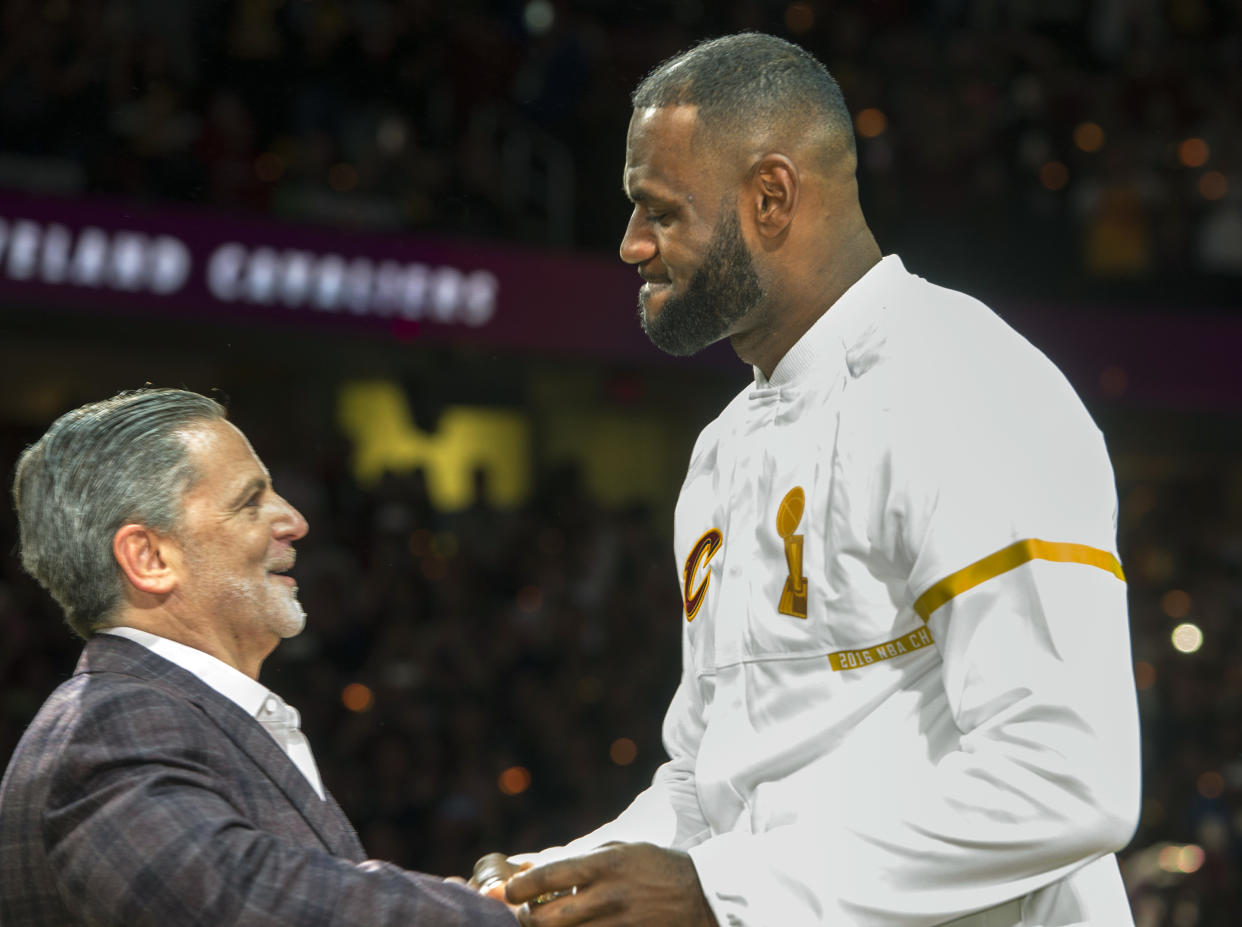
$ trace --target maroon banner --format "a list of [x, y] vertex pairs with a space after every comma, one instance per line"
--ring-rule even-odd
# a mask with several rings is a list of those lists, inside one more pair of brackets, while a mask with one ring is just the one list
[[[121, 200], [41, 198], [0, 191], [0, 302], [11, 312], [49, 306], [237, 321], [251, 316], [330, 331], [350, 327], [377, 328], [403, 340], [449, 341], [513, 349], [652, 362], [664, 358], [640, 332], [636, 317], [638, 275], [618, 259], [406, 236], [369, 234], [284, 224], [265, 218], [218, 214], [206, 210], [147, 207]], [[1223, 312], [1210, 315], [1181, 313], [1175, 305], [1159, 313], [1095, 307], [997, 305], [997, 309], [1058, 363], [1085, 398], [1148, 407], [1242, 409], [1242, 319]], [[738, 365], [724, 345], [706, 351], [696, 363]]]
[[368, 234], [283, 224], [269, 219], [152, 207], [119, 200], [39, 198], [0, 191], [0, 301], [11, 306], [59, 305], [108, 311], [137, 310], [182, 316], [278, 318], [294, 324], [381, 326], [402, 339], [462, 340], [526, 350], [570, 351], [602, 356], [651, 356], [656, 353], [638, 329], [635, 307], [640, 278], [619, 260], [405, 236]]

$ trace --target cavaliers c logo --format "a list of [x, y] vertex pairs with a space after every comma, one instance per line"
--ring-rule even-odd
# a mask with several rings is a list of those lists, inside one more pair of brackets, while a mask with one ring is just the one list
[[784, 541], [785, 556], [789, 573], [778, 606], [778, 611], [783, 614], [805, 619], [807, 615], [807, 581], [803, 573], [803, 536], [794, 534], [802, 518], [805, 504], [805, 493], [801, 487], [795, 487], [786, 494], [779, 507], [776, 522], [777, 533]]
[[706, 566], [722, 545], [723, 535], [718, 529], [712, 528], [702, 535], [691, 550], [685, 562], [683, 590], [684, 604], [687, 621], [693, 621], [705, 598], [710, 578], [710, 569], [706, 570], [702, 580], [696, 588], [693, 584], [701, 565]]

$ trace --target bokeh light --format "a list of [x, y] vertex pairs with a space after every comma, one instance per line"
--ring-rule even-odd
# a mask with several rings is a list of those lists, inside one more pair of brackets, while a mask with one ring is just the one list
[[498, 778], [498, 787], [503, 794], [513, 796], [523, 793], [530, 787], [532, 780], [530, 772], [524, 766], [516, 765], [507, 768], [501, 772]]
[[523, 9], [523, 22], [528, 32], [534, 35], [542, 35], [547, 33], [555, 23], [555, 10], [552, 3], [547, 0], [530, 0]]
[[355, 682], [345, 686], [341, 694], [342, 704], [350, 711], [360, 713], [370, 710], [374, 704], [374, 696], [372, 690], [364, 684]]
[[1178, 854], [1177, 862], [1179, 871], [1187, 874], [1195, 872], [1202, 867], [1205, 857], [1203, 849], [1197, 845], [1191, 844], [1182, 847]]
[[1075, 145], [1081, 150], [1088, 153], [1094, 153], [1104, 146], [1105, 136], [1103, 129], [1096, 122], [1086, 121], [1076, 125], [1073, 134]]
[[613, 763], [620, 766], [627, 766], [633, 763], [637, 756], [637, 747], [634, 741], [627, 737], [622, 737], [613, 741], [610, 747], [609, 754]]
[[1208, 200], [1218, 200], [1223, 198], [1228, 194], [1229, 185], [1227, 177], [1221, 171], [1207, 171], [1199, 178], [1198, 187], [1201, 196]]
[[1209, 160], [1211, 152], [1210, 147], [1204, 139], [1197, 137], [1193, 137], [1183, 140], [1178, 146], [1177, 152], [1179, 162], [1186, 167], [1195, 168], [1203, 166]]
[[1191, 596], [1182, 589], [1174, 589], [1165, 593], [1161, 599], [1161, 606], [1166, 615], [1177, 620], [1185, 619], [1190, 612], [1192, 603]]
[[808, 32], [815, 26], [815, 11], [809, 3], [803, 2], [795, 2], [790, 4], [785, 8], [784, 20], [789, 32], [794, 35], [802, 35]]
[[1144, 691], [1151, 688], [1155, 685], [1157, 678], [1157, 672], [1155, 666], [1151, 663], [1147, 661], [1137, 661], [1134, 666], [1134, 672], [1136, 688], [1140, 691]]
[[1205, 798], [1212, 799], [1221, 797], [1225, 790], [1225, 781], [1220, 772], [1209, 770], [1200, 774], [1195, 782], [1198, 793]]
[[1204, 638], [1202, 630], [1195, 624], [1187, 622], [1180, 624], [1172, 631], [1171, 638], [1174, 648], [1182, 653], [1188, 654], [1197, 652], [1203, 646]]
[[855, 127], [859, 135], [865, 138], [875, 138], [883, 134], [887, 127], [887, 118], [883, 112], [877, 108], [872, 107], [861, 110], [855, 117]]
[[1157, 858], [1159, 867], [1167, 872], [1189, 874], [1197, 871], [1203, 865], [1205, 854], [1200, 846], [1193, 844], [1168, 844], [1161, 848]]
[[1064, 163], [1055, 159], [1044, 163], [1040, 168], [1039, 175], [1041, 185], [1046, 189], [1052, 191], [1058, 191], [1062, 189], [1068, 184], [1069, 178], [1068, 169]]

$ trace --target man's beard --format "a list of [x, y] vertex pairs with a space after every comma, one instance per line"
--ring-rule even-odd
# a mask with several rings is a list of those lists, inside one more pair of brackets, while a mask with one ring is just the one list
[[691, 355], [726, 336], [733, 325], [764, 298], [764, 294], [751, 255], [741, 234], [740, 224], [735, 210], [726, 209], [713, 234], [701, 266], [694, 272], [684, 293], [667, 297], [660, 312], [653, 318], [649, 316], [640, 293], [639, 317], [643, 330], [654, 344], [667, 353], [677, 356]]

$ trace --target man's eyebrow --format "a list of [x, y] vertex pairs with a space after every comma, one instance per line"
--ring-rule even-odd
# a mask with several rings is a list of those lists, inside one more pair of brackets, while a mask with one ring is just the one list
[[675, 198], [663, 195], [649, 189], [640, 187], [631, 191], [623, 187], [623, 191], [629, 200], [634, 204], [648, 206], [654, 202], [662, 206], [673, 207], [680, 204]]
[[253, 495], [257, 492], [264, 490], [269, 487], [269, 479], [265, 476], [256, 476], [249, 480], [235, 495], [233, 499], [233, 503], [235, 507], [242, 505]]

